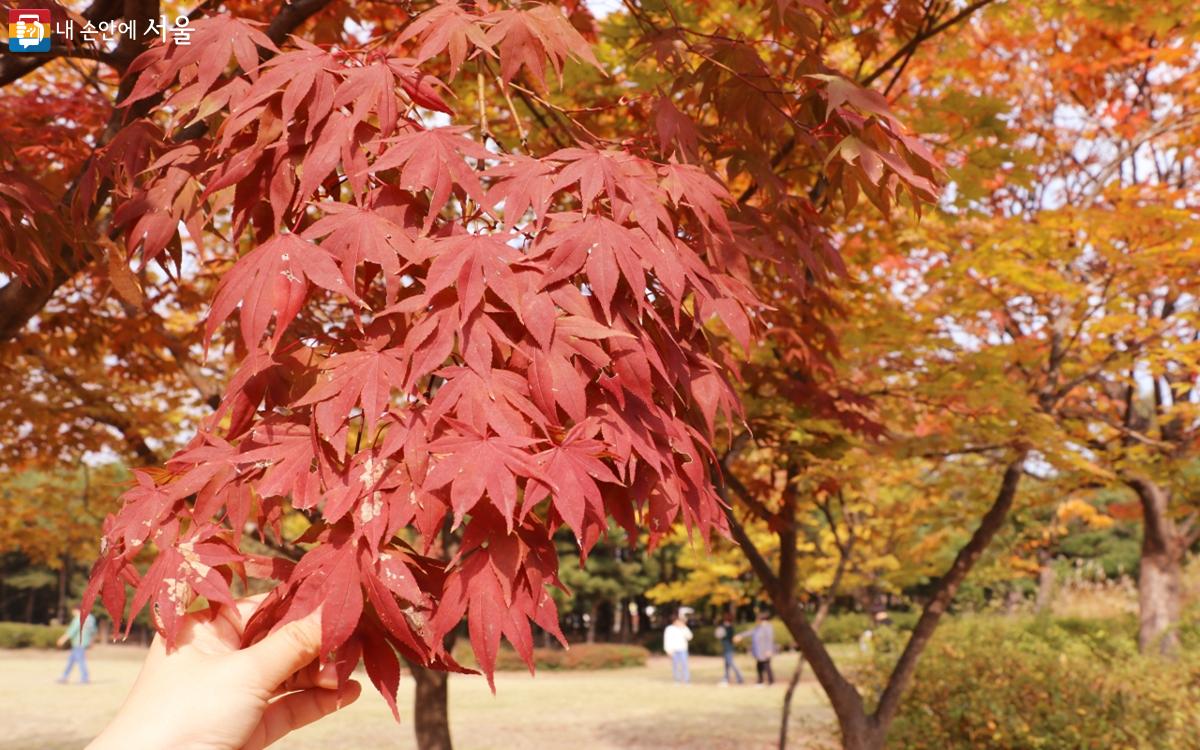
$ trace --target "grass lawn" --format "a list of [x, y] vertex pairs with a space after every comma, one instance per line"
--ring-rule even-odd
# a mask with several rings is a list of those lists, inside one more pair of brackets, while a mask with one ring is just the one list
[[[692, 657], [692, 686], [675, 687], [670, 680], [670, 664], [663, 656], [653, 657], [648, 667], [589, 672], [541, 672], [533, 679], [526, 673], [499, 673], [494, 697], [482, 677], [452, 676], [450, 684], [450, 717], [457, 750], [595, 750], [653, 748], [753, 749], [774, 747], [784, 686], [796, 663], [795, 653], [775, 659], [776, 684], [773, 688], [720, 687], [721, 661], [718, 657]], [[65, 651], [0, 651], [0, 750], [76, 750], [101, 729], [119, 705], [138, 672], [143, 652], [136, 647], [100, 646], [89, 654], [93, 685], [56, 685], [55, 680], [65, 662]], [[358, 676], [366, 688], [358, 702], [330, 718], [299, 731], [271, 747], [283, 750], [415, 748], [409, 724], [414, 683], [406, 676], [401, 681], [402, 725], [396, 725], [382, 698], [377, 695], [364, 675]], [[794, 748], [828, 748], [833, 714], [807, 670], [794, 701], [790, 734]], [[740, 667], [747, 677], [753, 676], [753, 661], [741, 656]]]

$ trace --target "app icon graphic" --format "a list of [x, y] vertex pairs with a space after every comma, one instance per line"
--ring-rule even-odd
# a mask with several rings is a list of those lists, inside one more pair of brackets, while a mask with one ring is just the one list
[[14, 52], [49, 52], [51, 47], [50, 24], [50, 12], [46, 9], [9, 9], [8, 42], [8, 49]]

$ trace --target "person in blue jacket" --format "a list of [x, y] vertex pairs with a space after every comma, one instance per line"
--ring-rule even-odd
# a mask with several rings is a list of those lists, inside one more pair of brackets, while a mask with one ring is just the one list
[[748, 636], [750, 640], [750, 651], [756, 661], [758, 685], [772, 685], [774, 681], [771, 659], [775, 652], [774, 631], [769, 619], [769, 612], [763, 611], [759, 613], [757, 622], [754, 628], [736, 636], [736, 641]]
[[97, 632], [97, 626], [95, 617], [89, 613], [85, 618], [81, 617], [81, 610], [76, 606], [72, 611], [71, 623], [68, 629], [57, 641], [57, 645], [61, 646], [69, 641], [70, 645], [70, 652], [65, 670], [57, 682], [62, 683], [68, 682], [71, 673], [75, 666], [79, 667], [81, 684], [88, 684], [90, 680], [86, 659], [86, 652], [91, 646]]

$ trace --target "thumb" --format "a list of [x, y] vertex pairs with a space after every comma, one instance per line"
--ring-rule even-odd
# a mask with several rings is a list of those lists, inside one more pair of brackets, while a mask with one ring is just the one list
[[312, 662], [320, 653], [322, 631], [320, 608], [302, 618], [288, 623], [256, 643], [237, 653], [252, 676], [253, 681], [265, 689], [273, 690], [293, 674]]

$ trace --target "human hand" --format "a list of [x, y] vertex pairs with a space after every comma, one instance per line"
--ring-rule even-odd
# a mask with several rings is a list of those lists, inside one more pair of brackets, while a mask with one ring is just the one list
[[214, 619], [206, 612], [189, 615], [180, 631], [176, 649], [168, 653], [160, 635], [156, 637], [137, 680], [116, 717], [86, 750], [260, 750], [293, 730], [321, 718], [353, 702], [360, 695], [360, 684], [352, 680], [339, 688], [332, 664], [323, 669], [317, 660], [321, 631], [319, 611], [285, 626], [245, 649], [239, 648], [245, 623], [263, 597], [239, 600], [236, 608], [221, 607]]

